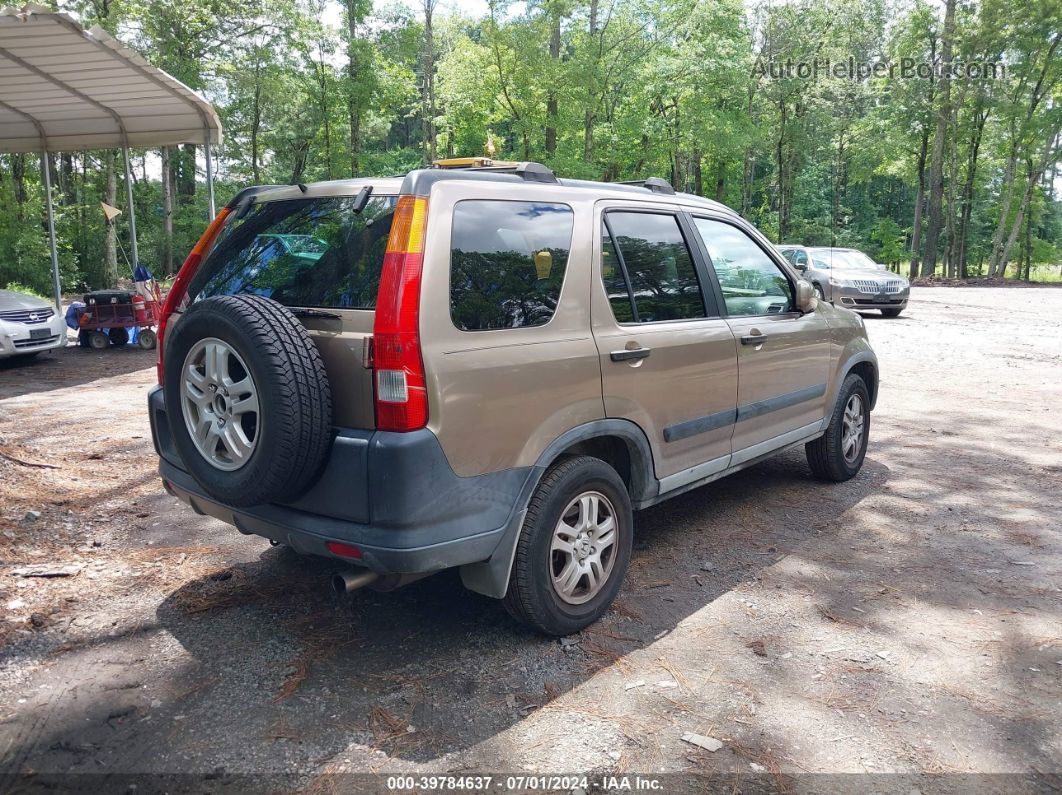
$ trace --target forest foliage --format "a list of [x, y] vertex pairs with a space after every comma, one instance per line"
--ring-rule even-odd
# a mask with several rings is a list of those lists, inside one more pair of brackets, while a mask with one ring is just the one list
[[[563, 176], [609, 180], [664, 176], [679, 188], [726, 202], [778, 242], [850, 246], [911, 275], [1027, 277], [1062, 262], [1062, 205], [1057, 198], [1062, 120], [1062, 4], [1057, 0], [1030, 0], [1018, 6], [1004, 0], [796, 0], [782, 4], [762, 0], [488, 0], [484, 15], [470, 16], [431, 0], [410, 5], [362, 0], [67, 0], [57, 5], [87, 25], [98, 24], [216, 104], [225, 129], [217, 191], [221, 203], [245, 184], [286, 184], [356, 176], [400, 174], [442, 156], [494, 154], [498, 158], [541, 161]], [[125, 216], [106, 226], [98, 202], [125, 206], [120, 153], [88, 152], [52, 155], [62, 282], [67, 290], [104, 286], [127, 273]], [[133, 152], [140, 259], [161, 274], [172, 273], [204, 227], [207, 215], [200, 146]], [[51, 281], [39, 157], [0, 154], [0, 286], [15, 281], [47, 294]]]

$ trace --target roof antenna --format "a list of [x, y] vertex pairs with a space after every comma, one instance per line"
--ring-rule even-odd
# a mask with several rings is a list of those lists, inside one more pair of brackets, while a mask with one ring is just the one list
[[304, 194], [306, 193], [308, 189], [306, 185], [302, 183], [297, 183], [297, 186], [302, 193]]

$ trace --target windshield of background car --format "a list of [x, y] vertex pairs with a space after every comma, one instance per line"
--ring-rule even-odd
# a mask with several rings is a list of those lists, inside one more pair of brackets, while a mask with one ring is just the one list
[[815, 259], [827, 263], [826, 268], [830, 267], [831, 262], [834, 269], [878, 269], [877, 264], [865, 254], [857, 251], [832, 251], [828, 250], [815, 251]]
[[253, 204], [244, 214], [237, 211], [190, 285], [189, 294], [196, 300], [218, 295], [251, 294], [266, 296], [286, 306], [344, 309], [375, 309], [379, 282], [396, 196], [372, 196], [360, 213], [355, 213], [356, 196], [283, 200]]

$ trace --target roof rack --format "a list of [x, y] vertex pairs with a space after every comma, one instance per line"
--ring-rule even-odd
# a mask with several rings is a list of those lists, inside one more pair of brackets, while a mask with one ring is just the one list
[[533, 162], [494, 161], [489, 158], [452, 158], [433, 161], [432, 167], [438, 169], [499, 173], [513, 173], [525, 180], [546, 183], [557, 183], [558, 181], [553, 171], [541, 163]]
[[659, 177], [650, 177], [643, 180], [637, 180], [623, 181], [618, 184], [642, 186], [655, 193], [670, 195], [674, 195], [676, 191], [669, 181]]

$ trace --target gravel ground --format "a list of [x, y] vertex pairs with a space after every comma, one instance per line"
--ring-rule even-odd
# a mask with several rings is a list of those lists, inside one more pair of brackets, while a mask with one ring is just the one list
[[[812, 480], [800, 449], [636, 515], [639, 536], [626, 586], [609, 617], [580, 635], [560, 642], [532, 635], [508, 618], [496, 602], [463, 590], [455, 573], [443, 573], [388, 595], [365, 591], [338, 601], [327, 590], [330, 562], [304, 559], [192, 512], [161, 490], [145, 413], [145, 393], [155, 380], [152, 354], [132, 349], [99, 353], [72, 348], [27, 364], [0, 363], [0, 780], [9, 791], [37, 784], [110, 791], [136, 782], [141, 789], [387, 789], [387, 775], [588, 773], [591, 792], [603, 774], [656, 776], [662, 792], [726, 786], [770, 790], [1058, 791], [1062, 777], [1062, 289], [916, 288], [908, 313], [896, 320], [866, 317], [881, 364], [881, 390], [864, 471], [849, 483], [828, 486]], [[16, 572], [29, 565], [67, 568], [68, 577], [31, 578]], [[688, 731], [722, 740], [714, 753], [681, 740]]]

